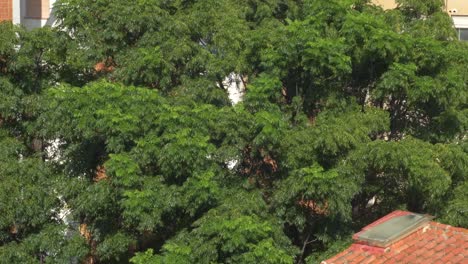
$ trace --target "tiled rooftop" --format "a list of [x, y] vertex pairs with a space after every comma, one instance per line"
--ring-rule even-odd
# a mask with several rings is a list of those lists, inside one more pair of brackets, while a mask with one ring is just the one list
[[355, 242], [349, 248], [328, 260], [322, 262], [322, 264], [348, 264], [357, 263], [362, 264], [369, 263], [373, 263], [377, 264], [382, 263], [388, 264], [397, 263], [401, 264], [410, 263], [419, 263], [468, 264], [468, 229], [458, 228], [434, 222], [429, 222], [413, 232], [385, 248], [366, 245], [358, 240], [358, 236], [364, 231], [395, 217], [411, 214], [410, 212], [400, 211], [395, 211], [390, 214], [365, 227], [362, 231], [353, 236]]

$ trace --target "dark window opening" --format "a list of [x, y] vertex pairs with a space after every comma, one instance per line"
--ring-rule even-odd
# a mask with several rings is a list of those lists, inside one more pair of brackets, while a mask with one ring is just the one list
[[468, 28], [459, 28], [458, 30], [457, 28], [458, 34], [458, 36], [460, 40], [464, 41], [468, 41]]
[[26, 0], [25, 3], [26, 7], [26, 11], [25, 15], [27, 18], [42, 19], [47, 19], [49, 16], [49, 0]]

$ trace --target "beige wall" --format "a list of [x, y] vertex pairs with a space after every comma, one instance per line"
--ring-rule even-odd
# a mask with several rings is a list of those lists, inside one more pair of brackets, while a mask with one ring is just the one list
[[468, 0], [447, 0], [447, 9], [450, 14], [455, 15], [468, 15]]
[[[468, 15], [468, 0], [444, 0], [444, 2], [447, 6], [447, 10], [450, 14], [455, 15], [464, 15], [462, 16]], [[395, 0], [373, 0], [374, 3], [381, 6], [385, 9], [389, 9], [394, 8], [396, 7], [396, 3]], [[455, 11], [456, 9], [456, 12], [452, 12]]]
[[397, 6], [395, 2], [395, 0], [373, 0], [372, 2], [383, 7], [385, 9], [392, 9], [396, 7]]

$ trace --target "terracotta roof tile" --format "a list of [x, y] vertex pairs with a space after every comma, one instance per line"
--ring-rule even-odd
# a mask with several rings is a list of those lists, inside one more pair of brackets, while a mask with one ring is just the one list
[[386, 248], [382, 248], [373, 246], [366, 245], [358, 241], [359, 234], [394, 217], [407, 215], [412, 213], [404, 211], [395, 211], [363, 228], [362, 231], [354, 235], [353, 238], [356, 242], [346, 250], [327, 260], [322, 262], [322, 264], [340, 264], [363, 263], [389, 264], [396, 263], [408, 263], [412, 264], [417, 263], [437, 263], [460, 264], [468, 264], [468, 230], [463, 228], [459, 228], [435, 222], [430, 222], [415, 231], [409, 235], [397, 241]]

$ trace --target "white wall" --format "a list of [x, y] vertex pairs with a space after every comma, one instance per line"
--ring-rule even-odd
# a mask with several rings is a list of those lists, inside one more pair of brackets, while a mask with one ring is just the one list
[[22, 23], [21, 22], [22, 15], [21, 12], [21, 0], [13, 0], [13, 23], [18, 24]]
[[453, 21], [456, 28], [468, 28], [468, 16], [452, 16]]
[[224, 79], [223, 84], [226, 89], [227, 89], [228, 95], [233, 105], [237, 104], [243, 100], [243, 96], [245, 92], [245, 88], [242, 80], [240, 75], [235, 73], [232, 73]]

